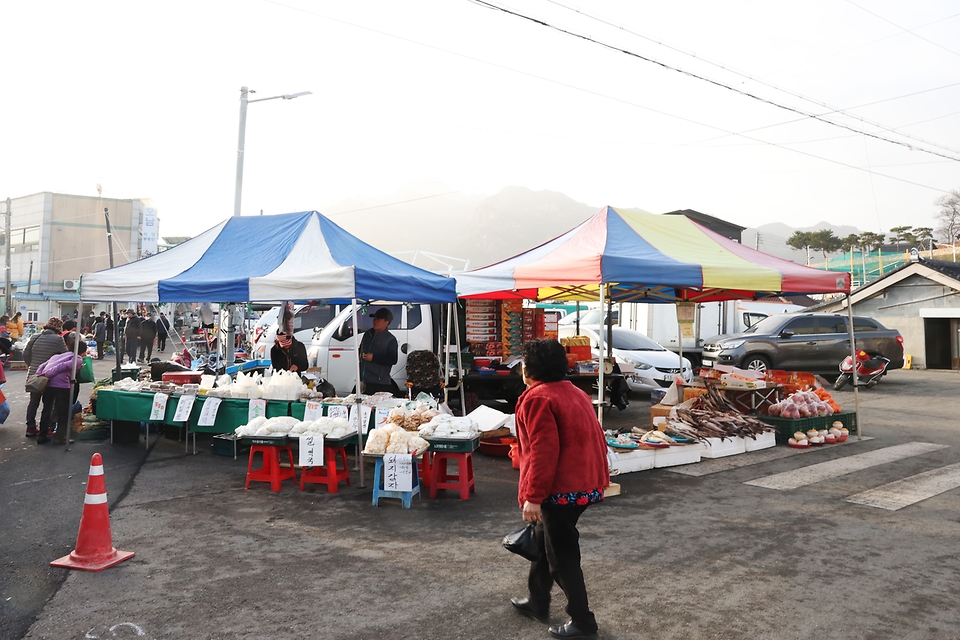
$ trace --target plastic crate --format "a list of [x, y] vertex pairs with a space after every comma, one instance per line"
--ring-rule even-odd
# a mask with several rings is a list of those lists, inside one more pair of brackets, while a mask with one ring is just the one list
[[437, 439], [425, 438], [430, 444], [430, 451], [437, 452], [474, 452], [479, 446], [480, 437], [478, 436], [472, 440], [458, 439]]
[[856, 435], [858, 428], [855, 411], [844, 411], [828, 416], [820, 416], [794, 419], [763, 415], [756, 416], [777, 428], [777, 434], [776, 439], [778, 443], [787, 443], [788, 439], [792, 437], [795, 432], [800, 431], [805, 432], [812, 429], [819, 430], [829, 429], [835, 421], [839, 421], [847, 428], [851, 435]]
[[162, 381], [177, 385], [192, 384], [199, 384], [203, 371], [171, 371], [162, 374]]

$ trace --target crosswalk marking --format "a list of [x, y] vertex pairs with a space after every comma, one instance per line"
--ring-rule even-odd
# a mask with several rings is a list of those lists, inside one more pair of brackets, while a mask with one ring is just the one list
[[922, 473], [857, 494], [848, 497], [847, 501], [853, 503], [895, 511], [915, 503], [940, 494], [960, 486], [960, 463]]
[[683, 465], [665, 468], [664, 471], [685, 475], [698, 477], [762, 463], [795, 455], [805, 454], [816, 451], [823, 451], [834, 448], [872, 440], [872, 437], [865, 437], [861, 439], [851, 439], [846, 442], [830, 445], [826, 448], [810, 447], [806, 449], [800, 449], [782, 446], [714, 459], [702, 459], [698, 464]]
[[861, 454], [854, 455], [808, 466], [797, 470], [780, 473], [744, 482], [749, 485], [778, 490], [788, 490], [844, 475], [874, 466], [947, 448], [948, 445], [915, 442], [897, 445]]

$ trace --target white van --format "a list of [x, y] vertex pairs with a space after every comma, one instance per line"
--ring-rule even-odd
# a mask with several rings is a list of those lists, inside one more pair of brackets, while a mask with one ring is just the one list
[[[409, 352], [420, 350], [436, 351], [435, 336], [439, 335], [436, 324], [439, 318], [438, 306], [387, 302], [361, 305], [357, 313], [360, 334], [372, 327], [371, 313], [384, 306], [393, 313], [394, 320], [388, 329], [396, 338], [398, 343], [398, 360], [390, 374], [402, 392], [406, 386], [406, 357]], [[346, 395], [355, 388], [357, 355], [355, 351], [352, 310], [352, 305], [346, 305], [326, 326], [316, 331], [307, 349], [309, 366], [321, 366], [321, 375], [336, 388], [338, 395]]]

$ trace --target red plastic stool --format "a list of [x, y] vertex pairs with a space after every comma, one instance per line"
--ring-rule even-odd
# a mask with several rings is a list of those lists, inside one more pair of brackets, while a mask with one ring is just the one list
[[432, 458], [433, 452], [429, 451], [425, 451], [418, 465], [419, 478], [423, 486], [429, 488], [432, 484]]
[[[303, 491], [305, 483], [312, 483], [327, 484], [328, 493], [337, 493], [339, 483], [344, 480], [347, 485], [351, 484], [348, 471], [345, 447], [324, 447], [324, 462], [323, 466], [306, 467], [302, 469], [300, 476], [300, 490]], [[342, 465], [338, 467], [338, 458]]]
[[[435, 498], [438, 490], [443, 489], [460, 489], [460, 500], [467, 500], [471, 492], [475, 493], [475, 486], [472, 459], [472, 453], [468, 452], [433, 452], [430, 498]], [[457, 463], [458, 475], [451, 475], [447, 473], [447, 462], [454, 459]]]
[[[273, 492], [279, 492], [281, 488], [281, 482], [286, 479], [293, 478], [296, 482], [296, 472], [294, 465], [292, 450], [289, 445], [251, 445], [248, 462], [248, 469], [246, 477], [245, 489], [249, 489], [250, 481], [263, 482], [269, 482]], [[280, 467], [280, 454], [283, 450], [287, 452], [290, 467]], [[253, 469], [254, 455], [259, 452], [262, 456], [262, 465], [258, 469]]]

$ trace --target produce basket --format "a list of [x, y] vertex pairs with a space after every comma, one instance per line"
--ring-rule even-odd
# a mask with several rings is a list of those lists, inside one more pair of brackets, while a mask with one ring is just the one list
[[852, 411], [844, 411], [828, 416], [822, 416], [794, 419], [763, 415], [757, 415], [758, 418], [776, 427], [777, 431], [777, 443], [786, 444], [796, 431], [805, 432], [812, 429], [818, 430], [830, 429], [834, 422], [839, 421], [847, 428], [851, 435], [856, 435], [858, 431], [856, 413]]

